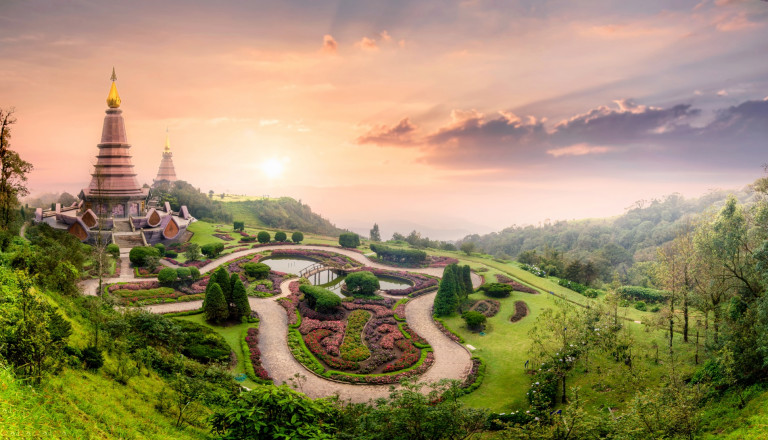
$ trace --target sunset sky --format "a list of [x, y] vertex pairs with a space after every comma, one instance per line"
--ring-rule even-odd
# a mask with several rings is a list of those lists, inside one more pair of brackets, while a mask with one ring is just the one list
[[18, 121], [13, 130], [12, 147], [36, 167], [28, 182], [33, 193], [67, 191], [76, 195], [88, 182], [97, 150], [113, 65], [139, 182], [148, 184], [156, 176], [168, 127], [177, 175], [204, 191], [295, 197], [339, 226], [364, 232], [378, 221], [385, 237], [415, 228], [434, 238], [455, 239], [471, 232], [487, 232], [515, 224], [537, 224], [541, 221], [617, 215], [635, 202], [675, 192], [694, 197], [716, 188], [740, 188], [761, 176], [768, 154], [768, 2], [757, 0], [546, 1], [542, 0], [389, 1], [131, 1], [125, 2], [4, 0], [0, 18], [0, 107], [15, 107]]

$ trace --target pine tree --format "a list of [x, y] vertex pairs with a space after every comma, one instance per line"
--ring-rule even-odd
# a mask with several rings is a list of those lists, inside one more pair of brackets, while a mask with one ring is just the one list
[[381, 238], [378, 224], [375, 223], [373, 227], [370, 231], [370, 240], [376, 242], [380, 242]]
[[230, 315], [232, 318], [239, 319], [250, 317], [251, 309], [246, 292], [246, 288], [238, 276], [234, 281], [232, 292], [234, 307]]
[[464, 296], [466, 300], [469, 294], [473, 293], [474, 290], [472, 282], [471, 274], [471, 270], [469, 265], [465, 265], [461, 267], [461, 275], [460, 279], [462, 280], [462, 284], [465, 292]]
[[232, 294], [231, 282], [229, 274], [224, 266], [220, 266], [214, 273], [211, 277], [211, 282], [219, 284], [227, 304], [232, 302], [231, 292]]
[[455, 264], [447, 266], [444, 270], [443, 277], [440, 283], [434, 304], [434, 313], [438, 316], [447, 316], [452, 314], [457, 310], [459, 302], [457, 292], [459, 288], [456, 276]]
[[206, 320], [216, 323], [220, 323], [226, 320], [229, 315], [228, 307], [221, 288], [217, 283], [211, 283], [210, 287], [206, 296], [204, 311]]
[[235, 303], [236, 303], [234, 295], [234, 291], [235, 283], [241, 279], [238, 273], [232, 273], [229, 279], [229, 293], [230, 291], [229, 299], [230, 315], [236, 314], [236, 307]]

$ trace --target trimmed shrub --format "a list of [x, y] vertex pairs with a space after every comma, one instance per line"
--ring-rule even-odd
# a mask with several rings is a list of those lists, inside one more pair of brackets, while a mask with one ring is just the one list
[[194, 280], [196, 280], [200, 279], [201, 275], [200, 271], [197, 267], [193, 266], [191, 266], [187, 269], [189, 269], [191, 278]]
[[305, 294], [305, 299], [310, 308], [322, 313], [332, 312], [337, 307], [341, 305], [341, 298], [334, 293], [326, 289], [320, 287], [309, 285], [300, 285], [300, 291]]
[[360, 271], [358, 272], [354, 272], [346, 276], [344, 280], [348, 292], [353, 294], [372, 295], [380, 288], [379, 280], [373, 273], [366, 271]]
[[466, 324], [469, 329], [478, 330], [482, 329], [484, 324], [487, 319], [485, 315], [479, 312], [475, 311], [467, 311], [462, 314], [462, 318], [463, 318]]
[[271, 237], [268, 231], [261, 231], [257, 234], [257, 238], [258, 242], [263, 244], [268, 243], [271, 241]]
[[178, 257], [178, 252], [174, 250], [170, 250], [170, 249], [165, 251], [165, 255], [163, 255], [167, 258], [174, 258]]
[[291, 240], [295, 243], [299, 243], [304, 240], [304, 236], [302, 232], [297, 231], [292, 233]]
[[427, 257], [427, 253], [424, 251], [412, 249], [398, 249], [392, 248], [379, 244], [372, 244], [370, 246], [371, 250], [375, 252], [380, 259], [397, 263], [416, 264], [420, 264], [425, 261]]
[[232, 318], [239, 319], [247, 318], [251, 315], [251, 310], [247, 295], [245, 286], [244, 285], [237, 274], [233, 274], [233, 279], [234, 281], [232, 289], [232, 298], [234, 306], [231, 311], [230, 315]]
[[[180, 280], [185, 281], [191, 278], [191, 269], [187, 267], [181, 267], [176, 269], [176, 274], [177, 276]], [[198, 269], [198, 273], [199, 275], [199, 271]]]
[[216, 323], [220, 323], [226, 320], [229, 315], [228, 305], [226, 301], [222, 290], [218, 283], [212, 283], [207, 292], [204, 304], [204, 311], [206, 320]]
[[634, 308], [640, 311], [645, 311], [647, 310], [647, 306], [645, 302], [641, 301], [637, 301], [634, 305]]
[[504, 298], [509, 297], [513, 289], [513, 287], [509, 285], [500, 283], [489, 283], [480, 287], [478, 290], [483, 292], [487, 296], [495, 298]]
[[668, 293], [664, 291], [638, 286], [622, 286], [617, 289], [617, 293], [623, 297], [630, 300], [641, 301], [648, 303], [657, 303], [667, 301]]
[[220, 253], [224, 251], [224, 244], [219, 242], [220, 243], [209, 243], [202, 246], [200, 250], [202, 254], [212, 259], [218, 257]]
[[114, 258], [119, 258], [120, 250], [118, 245], [114, 243], [112, 243], [106, 246], [106, 252]]
[[236, 231], [243, 231], [245, 226], [243, 221], [234, 221], [233, 224], [234, 225], [233, 229]]
[[355, 248], [359, 246], [360, 242], [359, 235], [351, 232], [343, 233], [339, 236], [339, 243], [342, 247], [349, 248]]
[[221, 266], [212, 274], [210, 282], [217, 283], [221, 289], [227, 304], [231, 303], [231, 292], [231, 282], [229, 274], [224, 266]]
[[162, 284], [170, 284], [176, 281], [177, 277], [177, 270], [169, 267], [164, 267], [166, 268], [161, 269], [158, 275], [158, 281]]
[[249, 262], [242, 265], [243, 269], [248, 276], [253, 277], [257, 279], [265, 279], [269, 276], [270, 268], [267, 264], [261, 263]]
[[129, 259], [134, 266], [140, 267], [144, 267], [147, 263], [147, 257], [159, 257], [159, 252], [156, 248], [147, 246], [140, 246], [132, 248], [129, 254]]
[[287, 241], [287, 235], [286, 233], [282, 231], [279, 231], [275, 233], [274, 240], [278, 242], [283, 242]]
[[456, 265], [448, 265], [444, 270], [442, 279], [440, 282], [437, 294], [434, 301], [434, 313], [438, 316], [448, 316], [454, 313], [458, 307], [458, 292], [460, 287], [456, 278], [456, 271], [454, 267]]
[[162, 258], [165, 254], [166, 249], [164, 244], [160, 243], [158, 243], [154, 245], [154, 248], [158, 250], [160, 258], [161, 256]]

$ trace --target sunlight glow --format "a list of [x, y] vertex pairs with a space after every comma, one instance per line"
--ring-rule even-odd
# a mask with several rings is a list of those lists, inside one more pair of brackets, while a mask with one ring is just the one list
[[261, 170], [267, 177], [271, 179], [275, 179], [281, 177], [285, 169], [285, 161], [277, 158], [271, 158], [264, 161], [261, 165]]

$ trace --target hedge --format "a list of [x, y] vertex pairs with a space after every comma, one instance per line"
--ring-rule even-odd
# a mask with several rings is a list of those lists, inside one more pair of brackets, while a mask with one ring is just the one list
[[654, 303], [666, 301], [668, 297], [668, 292], [639, 286], [623, 286], [617, 289], [618, 294], [625, 298], [637, 301], [643, 301], [647, 303]]
[[412, 249], [398, 249], [378, 244], [370, 243], [370, 249], [377, 254], [377, 257], [385, 261], [402, 262], [412, 264], [419, 264], [425, 261], [427, 257], [427, 253], [425, 251]]
[[359, 246], [360, 242], [359, 235], [354, 233], [342, 233], [339, 237], [339, 243], [342, 247], [349, 248], [354, 248]]
[[334, 293], [324, 288], [310, 285], [300, 285], [300, 291], [305, 294], [305, 298], [309, 306], [315, 310], [322, 312], [323, 311], [330, 311], [341, 305], [341, 298]]

